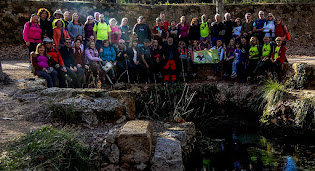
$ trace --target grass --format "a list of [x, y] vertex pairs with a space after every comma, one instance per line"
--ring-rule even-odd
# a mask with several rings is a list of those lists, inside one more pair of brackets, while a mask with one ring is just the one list
[[92, 151], [85, 146], [82, 141], [78, 138], [77, 134], [67, 129], [57, 130], [50, 127], [44, 127], [34, 131], [22, 137], [17, 141], [10, 145], [7, 149], [2, 152], [0, 159], [0, 170], [16, 171], [17, 170], [88, 170], [92, 170], [96, 165], [96, 160], [92, 160]]

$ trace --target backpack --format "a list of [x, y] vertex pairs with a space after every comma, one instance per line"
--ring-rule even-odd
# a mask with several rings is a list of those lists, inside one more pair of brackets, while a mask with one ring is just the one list
[[291, 38], [289, 32], [288, 33], [287, 28], [286, 30], [283, 24], [282, 27], [283, 31], [286, 35], [287, 40], [291, 40]]

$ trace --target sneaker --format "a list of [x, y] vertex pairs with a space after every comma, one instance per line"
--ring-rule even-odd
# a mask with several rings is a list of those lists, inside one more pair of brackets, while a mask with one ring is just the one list
[[231, 78], [236, 78], [237, 76], [236, 72], [235, 74], [234, 72], [231, 76]]
[[223, 73], [225, 74], [222, 76], [227, 77], [229, 76], [228, 73]]

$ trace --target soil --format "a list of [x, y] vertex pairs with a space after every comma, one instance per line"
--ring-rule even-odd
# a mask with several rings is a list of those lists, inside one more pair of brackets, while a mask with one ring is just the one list
[[[27, 55], [28, 51], [24, 45], [4, 45], [0, 47], [0, 52], [8, 52], [0, 54], [0, 60], [2, 57], [2, 67], [4, 72], [7, 73], [12, 80], [12, 83], [8, 85], [0, 85], [0, 149], [4, 145], [22, 135], [34, 129], [41, 127], [46, 124], [45, 119], [45, 111], [41, 111], [41, 106], [37, 103], [25, 101], [21, 102], [13, 98], [13, 94], [17, 91], [22, 88], [21, 83], [24, 79], [28, 79], [34, 77], [30, 72], [28, 68], [29, 64], [29, 59]], [[315, 66], [315, 50], [314, 45], [308, 46], [299, 46], [292, 42], [290, 42], [287, 46], [288, 51], [287, 54], [288, 61], [291, 63], [300, 62], [304, 62], [310, 65]]]

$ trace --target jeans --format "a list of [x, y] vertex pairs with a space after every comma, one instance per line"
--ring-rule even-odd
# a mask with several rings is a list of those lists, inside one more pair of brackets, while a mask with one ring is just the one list
[[58, 80], [58, 75], [57, 71], [54, 70], [50, 73], [48, 73], [44, 71], [36, 71], [36, 75], [39, 77], [46, 79], [47, 83], [47, 86], [48, 88], [56, 86], [57, 78]]
[[60, 66], [59, 68], [58, 68], [54, 68], [57, 72], [58, 73], [59, 87], [61, 88], [65, 88], [66, 86], [66, 80], [65, 82], [66, 78], [65, 79], [66, 72], [62, 71]]
[[238, 67], [241, 61], [241, 59], [238, 59], [234, 58], [234, 60], [232, 64], [232, 74], [235, 74], [233, 73], [238, 74]]
[[71, 87], [75, 88], [79, 88], [83, 86], [80, 85], [83, 83], [84, 74], [84, 70], [81, 68], [77, 67], [77, 71], [76, 72], [70, 69], [70, 67], [66, 67], [67, 71], [67, 73], [71, 78], [72, 79], [71, 83]]

